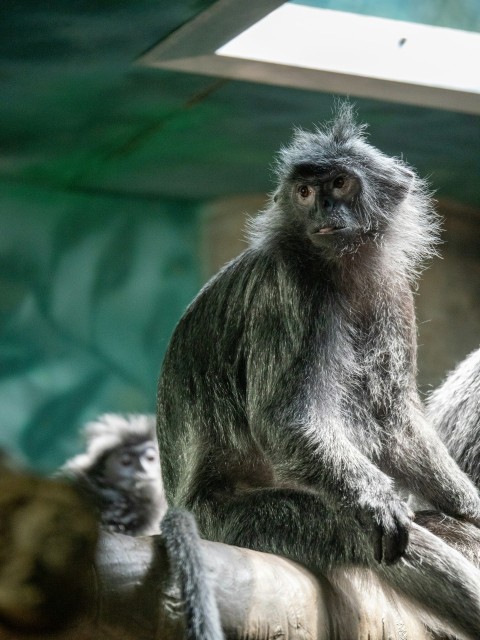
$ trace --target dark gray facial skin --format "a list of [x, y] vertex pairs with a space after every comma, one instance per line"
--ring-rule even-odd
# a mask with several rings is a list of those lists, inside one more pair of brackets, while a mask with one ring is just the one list
[[342, 106], [333, 122], [311, 133], [297, 130], [290, 145], [280, 151], [277, 162], [278, 186], [269, 206], [251, 224], [251, 247], [225, 267], [201, 291], [178, 324], [164, 360], [158, 394], [158, 432], [167, 500], [194, 511], [202, 537], [283, 555], [326, 575], [335, 567], [368, 566], [395, 589], [428, 609], [430, 614], [474, 639], [480, 637], [480, 571], [443, 541], [412, 522], [413, 515], [399, 491], [415, 493], [444, 513], [480, 524], [480, 502], [476, 489], [455, 463], [425, 419], [416, 387], [416, 328], [411, 287], [425, 258], [433, 253], [438, 227], [426, 186], [403, 161], [386, 156], [366, 142], [363, 129], [354, 123], [350, 106]]
[[304, 219], [307, 234], [310, 241], [316, 246], [326, 251], [339, 252], [343, 246], [355, 246], [367, 240], [371, 233], [363, 229], [356, 218], [353, 208], [360, 191], [360, 181], [356, 176], [340, 169], [333, 172], [317, 173], [313, 169], [305, 168], [292, 179], [293, 184], [291, 197], [292, 205], [300, 219]]

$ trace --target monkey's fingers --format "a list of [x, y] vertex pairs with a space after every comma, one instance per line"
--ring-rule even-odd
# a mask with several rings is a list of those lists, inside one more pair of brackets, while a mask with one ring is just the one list
[[378, 503], [359, 510], [354, 516], [369, 536], [373, 547], [373, 556], [376, 562], [388, 565], [395, 563], [404, 555], [408, 543], [410, 526], [414, 515], [405, 502], [394, 496], [388, 498], [382, 503]]
[[364, 531], [367, 532], [373, 547], [373, 555], [376, 562], [380, 564], [383, 560], [384, 554], [385, 541], [387, 536], [385, 526], [378, 517], [375, 517], [373, 510], [362, 510], [356, 513], [356, 519], [359, 523]]
[[409, 532], [414, 514], [404, 502], [397, 501], [390, 505], [390, 511], [388, 519], [388, 525], [385, 529], [385, 533], [383, 543], [383, 562], [388, 565], [396, 562], [404, 555], [409, 539]]
[[397, 523], [397, 527], [393, 530], [383, 536], [383, 562], [388, 565], [396, 563], [404, 555], [409, 539], [409, 526], [405, 526], [404, 524]]
[[380, 527], [375, 527], [373, 531], [373, 552], [375, 561], [380, 564], [382, 562], [383, 554], [383, 548], [384, 544], [383, 539], [384, 535], [383, 534], [383, 529]]

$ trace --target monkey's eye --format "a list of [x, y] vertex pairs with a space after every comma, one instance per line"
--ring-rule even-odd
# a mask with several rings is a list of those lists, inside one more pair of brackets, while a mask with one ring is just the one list
[[156, 454], [156, 450], [152, 447], [148, 447], [145, 452], [144, 456], [146, 460], [152, 462], [156, 460], [157, 456]]
[[333, 182], [333, 187], [337, 189], [341, 189], [345, 186], [346, 182], [346, 177], [342, 175], [340, 175], [335, 178]]
[[309, 204], [314, 201], [315, 194], [315, 190], [311, 185], [302, 184], [297, 189], [298, 199], [301, 204]]
[[133, 459], [131, 455], [126, 453], [120, 457], [120, 464], [123, 466], [128, 466], [132, 465], [133, 461]]
[[307, 185], [302, 185], [298, 188], [298, 192], [302, 198], [308, 198], [311, 194], [313, 190], [312, 189], [312, 188]]

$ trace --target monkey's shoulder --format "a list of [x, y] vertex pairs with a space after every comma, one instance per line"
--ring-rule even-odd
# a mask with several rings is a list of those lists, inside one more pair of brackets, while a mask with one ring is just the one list
[[198, 367], [201, 363], [209, 369], [217, 362], [218, 366], [225, 361], [225, 354], [237, 354], [249, 349], [248, 344], [263, 342], [258, 338], [263, 335], [268, 342], [274, 336], [289, 336], [292, 330], [303, 332], [304, 324], [298, 319], [299, 314], [307, 315], [302, 293], [280, 255], [256, 249], [248, 249], [224, 267], [205, 285], [190, 305], [178, 323], [167, 350], [165, 365], [179, 367], [179, 358], [184, 363], [192, 361]]
[[193, 318], [206, 314], [212, 321], [218, 313], [226, 313], [230, 311], [236, 315], [249, 308], [253, 301], [261, 295], [268, 296], [268, 291], [274, 291], [278, 286], [281, 267], [277, 258], [264, 252], [253, 249], [247, 249], [227, 264], [204, 285], [187, 309], [181, 321], [189, 321]]

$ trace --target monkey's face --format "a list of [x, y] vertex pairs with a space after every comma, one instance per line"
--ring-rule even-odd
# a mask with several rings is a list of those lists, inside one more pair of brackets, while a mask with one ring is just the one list
[[109, 454], [105, 459], [103, 465], [103, 475], [104, 479], [109, 481], [113, 486], [128, 489], [135, 485], [158, 482], [160, 478], [160, 464], [158, 452], [155, 446], [150, 442], [143, 442], [143, 443], [127, 445], [116, 449]]
[[349, 248], [353, 248], [364, 241], [368, 233], [355, 209], [355, 204], [361, 189], [360, 181], [357, 176], [344, 170], [334, 170], [323, 173], [314, 173], [310, 167], [300, 166], [297, 170], [293, 180], [292, 189], [290, 196], [297, 215], [303, 222], [306, 234], [309, 240], [316, 246], [343, 252]]
[[410, 192], [415, 178], [414, 173], [400, 160], [387, 156], [366, 142], [359, 131], [354, 130], [349, 120], [343, 128], [339, 126], [330, 131], [318, 130], [314, 133], [297, 130], [291, 145], [280, 150], [277, 172], [280, 180], [275, 200], [276, 206], [273, 210], [287, 228], [293, 224], [297, 234], [300, 229], [302, 235], [325, 255], [333, 258], [357, 251], [361, 244], [379, 242], [391, 224], [397, 225], [402, 216], [402, 204]]

